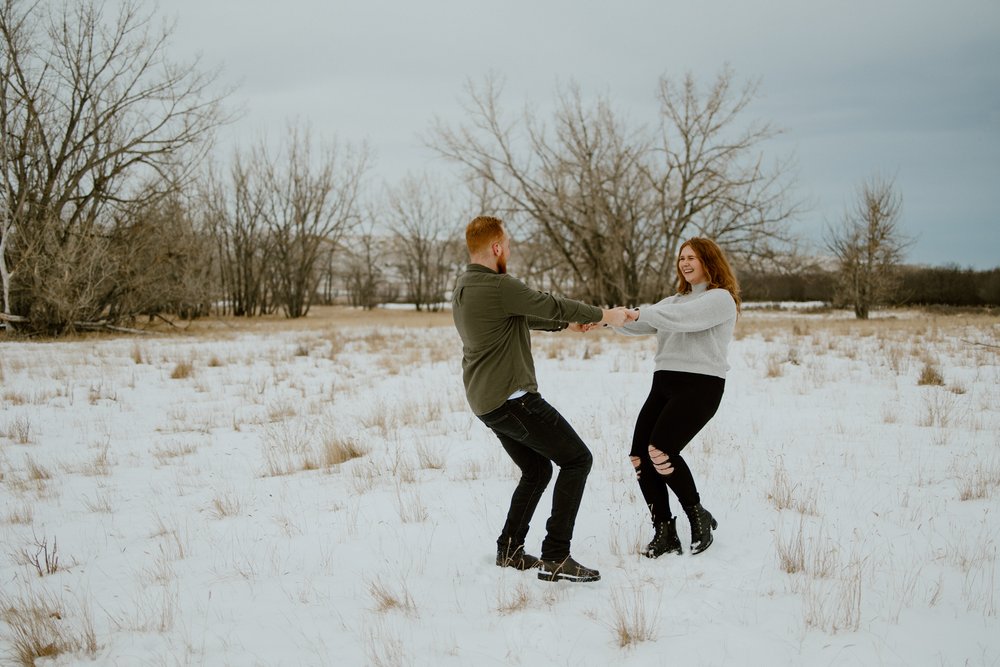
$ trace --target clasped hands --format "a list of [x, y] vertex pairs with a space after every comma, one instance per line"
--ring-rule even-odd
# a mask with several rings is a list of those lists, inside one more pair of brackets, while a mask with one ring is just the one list
[[587, 332], [599, 326], [611, 326], [620, 327], [628, 322], [637, 320], [639, 314], [638, 310], [630, 309], [623, 306], [609, 309], [603, 309], [603, 314], [602, 318], [599, 322], [586, 324], [574, 323], [569, 324], [568, 329], [577, 332]]

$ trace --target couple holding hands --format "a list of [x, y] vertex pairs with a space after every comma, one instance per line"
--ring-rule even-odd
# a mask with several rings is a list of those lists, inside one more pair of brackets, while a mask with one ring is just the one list
[[[638, 415], [629, 454], [644, 499], [650, 511], [655, 536], [641, 553], [650, 558], [683, 551], [669, 503], [669, 491], [674, 491], [691, 527], [691, 553], [699, 554], [711, 545], [717, 521], [702, 505], [697, 486], [680, 452], [715, 414], [724, 392], [728, 347], [740, 307], [739, 286], [723, 251], [711, 239], [693, 238], [683, 243], [676, 261], [678, 293], [643, 309], [606, 309], [536, 291], [506, 273], [511, 241], [500, 218], [480, 215], [467, 224], [466, 237], [470, 262], [458, 281], [452, 300], [453, 318], [463, 343], [463, 379], [470, 408], [492, 430], [521, 473], [499, 538], [496, 565], [524, 570], [538, 568], [539, 580], [599, 581], [600, 573], [577, 562], [569, 553], [573, 530], [593, 458], [589, 449], [559, 412], [539, 396], [530, 346], [530, 330], [558, 331], [564, 329], [583, 332], [601, 324], [625, 335], [656, 335], [657, 341], [652, 388]], [[534, 511], [552, 475], [553, 462], [559, 469], [539, 559], [526, 553], [523, 547]]]

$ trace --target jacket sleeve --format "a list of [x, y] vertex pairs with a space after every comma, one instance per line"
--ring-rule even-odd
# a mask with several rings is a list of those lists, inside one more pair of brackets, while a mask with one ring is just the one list
[[[501, 301], [506, 312], [510, 315], [518, 315], [550, 321], [552, 330], [563, 328], [562, 324], [570, 322], [581, 323], [591, 323], [600, 321], [604, 315], [600, 308], [577, 301], [555, 296], [529, 288], [515, 278], [508, 275], [500, 283]], [[529, 320], [534, 324], [542, 324], [534, 320]]]
[[566, 329], [569, 323], [564, 321], [549, 320], [533, 316], [526, 316], [526, 321], [529, 329], [533, 330], [548, 331], [560, 331]]
[[683, 303], [661, 302], [652, 306], [642, 307], [636, 324], [646, 324], [658, 330], [678, 332], [691, 332], [704, 331], [736, 317], [736, 306], [731, 294], [725, 289], [718, 288], [709, 290], [700, 297]]

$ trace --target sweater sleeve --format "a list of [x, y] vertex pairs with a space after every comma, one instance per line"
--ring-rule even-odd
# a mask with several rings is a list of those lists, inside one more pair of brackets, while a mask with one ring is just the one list
[[646, 322], [633, 321], [627, 322], [621, 327], [612, 327], [616, 333], [632, 336], [655, 334], [657, 330]]
[[[591, 323], [600, 321], [604, 315], [600, 308], [577, 301], [554, 296], [550, 294], [531, 289], [515, 278], [508, 275], [500, 282], [500, 292], [502, 305], [508, 314], [537, 318], [550, 321], [553, 329], [561, 329], [564, 322]], [[541, 324], [533, 320], [533, 324]]]
[[736, 317], [736, 304], [728, 290], [718, 288], [706, 291], [701, 297], [680, 303], [671, 303], [661, 302], [655, 305], [641, 308], [639, 318], [635, 324], [644, 323], [658, 330], [681, 332], [691, 332], [704, 331]]

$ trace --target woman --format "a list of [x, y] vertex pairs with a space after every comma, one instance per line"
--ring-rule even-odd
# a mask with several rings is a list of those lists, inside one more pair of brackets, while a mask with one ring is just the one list
[[615, 330], [630, 335], [657, 334], [657, 347], [652, 388], [637, 418], [630, 455], [643, 496], [651, 512], [655, 535], [642, 554], [654, 559], [665, 553], [683, 553], [669, 503], [668, 488], [674, 492], [690, 522], [692, 554], [699, 554], [711, 545], [717, 521], [702, 505], [693, 476], [680, 452], [714, 415], [722, 399], [728, 367], [727, 352], [740, 307], [739, 286], [729, 263], [719, 246], [710, 239], [695, 237], [682, 244], [677, 261], [678, 293], [639, 311], [638, 319]]

